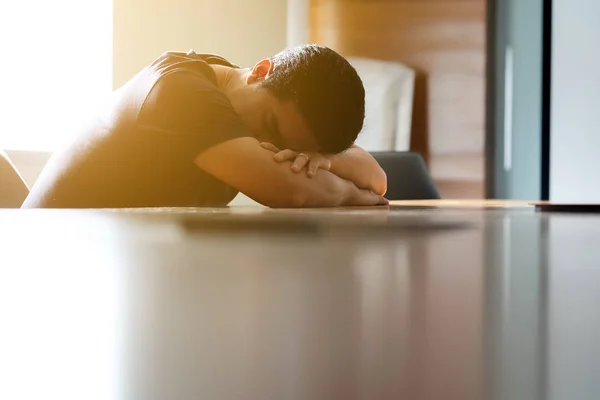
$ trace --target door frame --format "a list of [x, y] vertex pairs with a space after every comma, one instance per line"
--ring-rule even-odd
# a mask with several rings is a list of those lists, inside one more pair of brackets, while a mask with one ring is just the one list
[[[497, 123], [496, 106], [497, 98], [496, 94], [498, 70], [497, 72], [498, 3], [503, 0], [486, 0], [486, 66], [485, 145], [484, 149], [485, 163], [485, 198], [496, 198], [498, 194], [495, 187], [497, 177], [496, 170], [496, 152], [495, 144], [496, 136], [501, 133], [496, 131]], [[541, 179], [539, 183], [541, 188], [541, 200], [549, 200], [550, 186], [550, 162], [551, 128], [552, 40], [552, 30], [553, 0], [543, 0], [542, 65], [542, 93], [541, 126]]]

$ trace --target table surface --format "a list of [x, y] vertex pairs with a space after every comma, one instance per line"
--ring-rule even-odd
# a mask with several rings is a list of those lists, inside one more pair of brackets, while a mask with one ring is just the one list
[[5, 399], [380, 399], [600, 399], [600, 218], [599, 214], [540, 213], [528, 202], [394, 202], [390, 208], [275, 210], [262, 208], [95, 210], [0, 210], [0, 398]]

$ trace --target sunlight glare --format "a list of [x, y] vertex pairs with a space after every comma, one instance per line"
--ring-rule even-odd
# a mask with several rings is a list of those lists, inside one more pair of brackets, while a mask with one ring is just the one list
[[113, 0], [54, 0], [9, 1], [0, 5], [0, 37], [2, 41], [0, 87], [0, 148], [16, 150], [52, 150], [62, 141], [71, 136], [84, 117], [92, 113], [95, 107], [112, 89], [112, 18]]

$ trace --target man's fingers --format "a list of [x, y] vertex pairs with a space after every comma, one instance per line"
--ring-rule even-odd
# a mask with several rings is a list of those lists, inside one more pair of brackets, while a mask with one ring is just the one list
[[314, 177], [319, 169], [329, 171], [331, 167], [331, 162], [328, 158], [320, 156], [315, 157], [311, 158], [307, 170], [307, 175], [310, 177]]
[[330, 169], [330, 161], [322, 157], [316, 157], [311, 159], [308, 164], [307, 171], [307, 175], [310, 177], [314, 177], [319, 169], [328, 170]]
[[260, 144], [263, 148], [275, 153], [277, 153], [280, 151], [276, 146], [271, 143], [267, 142], [261, 142]]
[[384, 205], [388, 205], [389, 201], [383, 197], [369, 190], [361, 189], [359, 195], [353, 205], [358, 206], [365, 206]]
[[309, 162], [307, 170], [307, 174], [309, 177], [313, 177], [316, 175], [317, 171], [319, 168], [320, 164], [319, 160], [315, 159], [311, 159]]
[[288, 149], [277, 152], [274, 157], [274, 160], [278, 162], [282, 162], [290, 160], [294, 160], [297, 158], [297, 154], [295, 151]]
[[291, 167], [292, 171], [295, 172], [300, 172], [308, 163], [310, 161], [308, 156], [303, 153], [301, 153], [297, 155], [297, 156]]

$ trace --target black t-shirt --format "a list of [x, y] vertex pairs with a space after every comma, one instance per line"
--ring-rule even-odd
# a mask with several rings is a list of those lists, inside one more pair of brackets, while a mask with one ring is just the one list
[[67, 208], [224, 206], [235, 197], [237, 191], [203, 171], [193, 163], [194, 158], [205, 149], [227, 140], [251, 135], [225, 95], [217, 89], [215, 74], [209, 63], [236, 67], [220, 57], [190, 53], [165, 53], [113, 94], [109, 105], [70, 145], [54, 154], [22, 207]]

